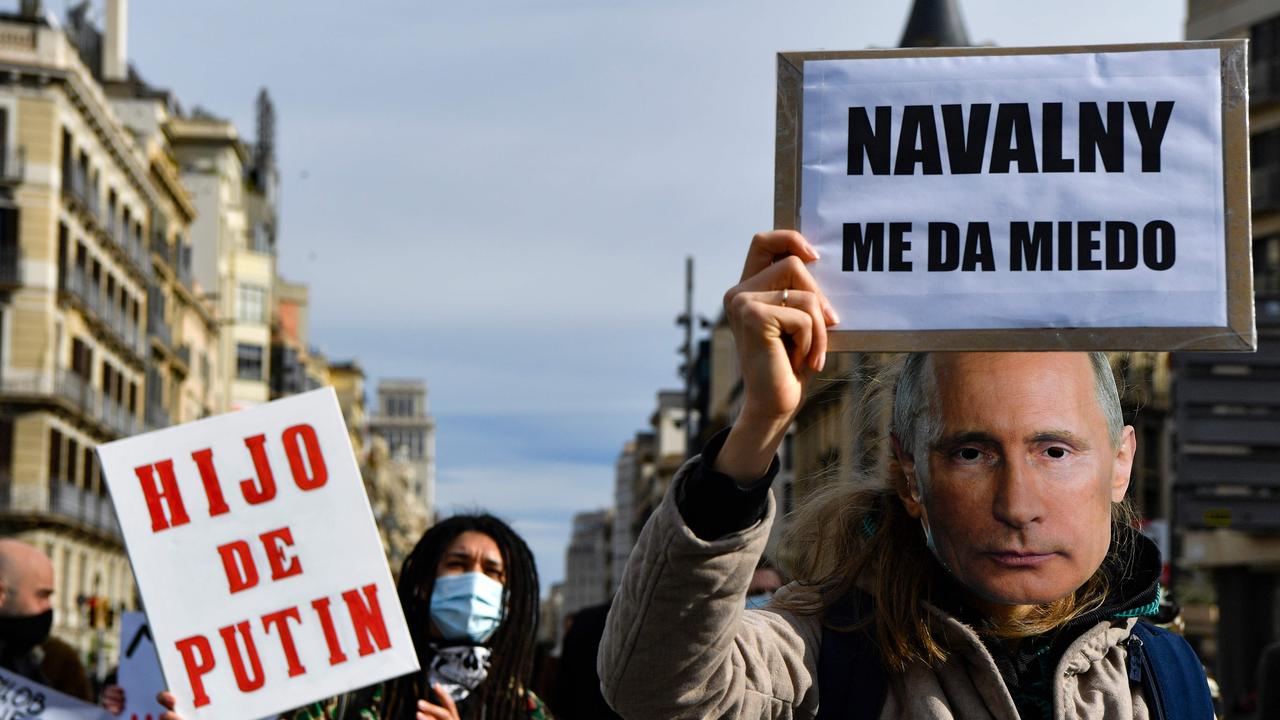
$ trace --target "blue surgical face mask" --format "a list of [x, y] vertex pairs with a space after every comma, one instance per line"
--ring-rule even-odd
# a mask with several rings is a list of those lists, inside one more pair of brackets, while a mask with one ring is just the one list
[[503, 585], [482, 573], [470, 573], [440, 576], [436, 578], [430, 606], [431, 617], [445, 640], [456, 641], [468, 640], [479, 645], [489, 639], [497, 628], [502, 618], [503, 610]]
[[746, 596], [746, 609], [756, 609], [764, 607], [772, 598], [772, 593], [768, 592], [764, 592]]

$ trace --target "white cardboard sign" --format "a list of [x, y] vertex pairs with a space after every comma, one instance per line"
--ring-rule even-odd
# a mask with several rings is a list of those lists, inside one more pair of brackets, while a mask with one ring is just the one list
[[33, 682], [8, 670], [0, 669], [0, 718], [20, 720], [116, 720], [105, 709], [89, 704]]
[[869, 331], [1036, 328], [1226, 327], [1227, 321], [1220, 57], [1217, 48], [1056, 54], [944, 56], [808, 60], [804, 67], [800, 228], [822, 256], [813, 273], [842, 318], [838, 330]]
[[417, 670], [418, 664], [333, 389], [326, 388], [260, 406], [103, 445], [97, 451], [111, 493], [168, 686], [180, 698], [179, 711], [188, 718], [254, 718], [272, 715], [329, 696]]

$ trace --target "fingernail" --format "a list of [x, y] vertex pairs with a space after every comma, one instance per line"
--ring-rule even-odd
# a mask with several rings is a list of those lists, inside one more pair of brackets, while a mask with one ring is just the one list
[[824, 352], [823, 354], [819, 356], [817, 369], [820, 373], [825, 367], [826, 356]]

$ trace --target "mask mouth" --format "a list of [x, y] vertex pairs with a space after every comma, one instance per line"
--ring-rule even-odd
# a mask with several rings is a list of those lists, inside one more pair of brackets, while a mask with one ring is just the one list
[[430, 615], [443, 640], [453, 643], [479, 645], [486, 643], [496, 631], [504, 616], [504, 585], [481, 573], [465, 573], [437, 577], [431, 598]]

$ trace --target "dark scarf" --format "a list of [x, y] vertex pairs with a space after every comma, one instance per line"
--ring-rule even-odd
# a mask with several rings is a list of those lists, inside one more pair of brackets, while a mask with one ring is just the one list
[[40, 667], [43, 659], [43, 654], [37, 647], [49, 637], [53, 614], [51, 609], [43, 613], [27, 616], [0, 616], [0, 666], [31, 680], [45, 684], [45, 679]]

